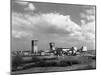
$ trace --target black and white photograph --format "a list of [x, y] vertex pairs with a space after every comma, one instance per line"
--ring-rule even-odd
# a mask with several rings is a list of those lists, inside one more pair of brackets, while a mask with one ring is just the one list
[[15, 0], [11, 0], [11, 7], [10, 5], [11, 11], [11, 16], [10, 14], [11, 20], [11, 26], [10, 24], [11, 30], [11, 73], [14, 74], [26, 74], [43, 73], [71, 71], [89, 70], [93, 70], [96, 69], [96, 6], [94, 5], [88, 5], [74, 4], [60, 3], [46, 2], [26, 1]]

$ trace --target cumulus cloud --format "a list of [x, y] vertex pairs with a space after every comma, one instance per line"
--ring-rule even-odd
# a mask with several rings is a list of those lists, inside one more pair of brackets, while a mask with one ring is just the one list
[[12, 13], [12, 36], [16, 38], [29, 37], [31, 37], [32, 36], [29, 30], [28, 30], [31, 25], [31, 22], [26, 19], [28, 18], [25, 18], [23, 14], [17, 13]]
[[92, 9], [87, 9], [86, 12], [86, 14], [91, 15], [95, 15], [95, 7], [90, 8]]
[[28, 29], [33, 28], [33, 31], [35, 31], [35, 30], [39, 32], [39, 31], [45, 33], [54, 33], [57, 34], [55, 33], [60, 34], [64, 34], [68, 35], [68, 33], [74, 33], [76, 30], [76, 32], [80, 30], [81, 30], [80, 26], [78, 25], [70, 19], [70, 16], [68, 15], [65, 16], [58, 13], [52, 13], [37, 15], [37, 14], [33, 16], [28, 15], [24, 15], [13, 13], [12, 18], [13, 16], [12, 20], [12, 24], [15, 26], [12, 26], [16, 28], [15, 29], [19, 27], [19, 30], [21, 28], [25, 28], [26, 27]]
[[23, 6], [27, 6], [23, 9], [26, 11], [34, 11], [36, 9], [33, 3], [30, 2], [20, 1], [21, 2], [17, 1], [15, 2]]
[[[13, 35], [13, 37], [20, 38], [24, 37], [28, 38], [26, 37], [31, 37], [35, 36], [35, 33], [38, 34], [40, 33], [41, 35], [45, 34], [50, 35], [57, 35], [55, 36], [60, 35], [60, 36], [62, 35], [67, 38], [68, 37], [72, 37], [78, 40], [87, 41], [91, 41], [95, 40], [95, 21], [93, 21], [86, 23], [86, 21], [85, 20], [81, 20], [82, 24], [80, 25], [76, 24], [75, 22], [71, 20], [70, 15], [64, 15], [57, 13], [53, 13], [39, 14], [29, 15], [17, 13], [13, 13], [12, 17], [13, 17], [12, 21], [13, 27], [12, 29], [14, 30]], [[21, 33], [20, 31], [21, 29]]]
[[[15, 25], [13, 26], [18, 25], [20, 26], [25, 25], [23, 26], [27, 25], [25, 26], [29, 25], [27, 26], [31, 25], [31, 21], [30, 23], [25, 16], [23, 14], [19, 13], [12, 13], [12, 25]], [[19, 25], [19, 23], [20, 23], [20, 24]]]
[[26, 8], [25, 9], [25, 10], [29, 10], [34, 11], [35, 9], [35, 5], [34, 7], [33, 3], [28, 3], [28, 7]]
[[90, 15], [82, 13], [81, 12], [81, 17], [84, 19], [88, 19], [86, 20], [91, 21], [95, 20], [95, 19], [94, 15]]
[[72, 36], [76, 36], [77, 38], [80, 37], [78, 38], [84, 40], [88, 42], [89, 41], [90, 42], [92, 42], [90, 41], [95, 42], [95, 9], [94, 8], [92, 9], [88, 9], [84, 12], [86, 13], [81, 13], [81, 18], [82, 18], [81, 22], [81, 26], [79, 27], [81, 27], [81, 31], [79, 32], [77, 32], [73, 34], [70, 35]]
[[95, 21], [95, 7], [94, 7], [90, 9], [88, 9], [84, 12], [86, 13], [80, 13], [81, 17], [81, 18], [86, 19], [89, 21]]
[[51, 13], [47, 14], [42, 14], [43, 19], [52, 25], [57, 26], [55, 27], [60, 28], [70, 32], [73, 31], [71, 32], [75, 31], [80, 30], [80, 29], [79, 25], [78, 25], [70, 19], [70, 15], [65, 15], [65, 16], [58, 13]]
[[12, 34], [15, 38], [20, 38], [27, 37], [27, 38], [32, 36], [31, 33], [26, 32], [24, 31], [20, 31], [14, 30], [13, 29]]
[[90, 22], [85, 24], [83, 23], [85, 25], [80, 26], [81, 28], [81, 30], [77, 32], [75, 32], [71, 34], [70, 35], [74, 37], [74, 36], [80, 39], [81, 40], [85, 41], [89, 42], [87, 41], [91, 41], [95, 40], [95, 22]]

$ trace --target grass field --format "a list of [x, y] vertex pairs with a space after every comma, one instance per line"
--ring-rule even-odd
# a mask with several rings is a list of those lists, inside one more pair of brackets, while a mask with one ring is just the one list
[[[31, 73], [46, 72], [52, 72], [61, 71], [65, 71], [80, 70], [84, 70], [95, 69], [96, 67], [96, 57], [94, 56], [57, 56], [53, 57], [47, 56], [38, 56], [34, 57], [33, 58], [31, 57], [27, 57], [19, 58], [21, 59], [19, 60], [24, 59], [22, 63], [24, 62], [25, 63], [20, 65], [22, 66], [19, 66], [19, 69], [15, 71], [12, 72], [12, 74], [17, 74], [22, 73], [20, 74], [25, 73]], [[87, 52], [87, 54], [90, 54], [95, 55], [95, 53], [90, 51], [91, 52]], [[27, 60], [27, 62], [24, 61]]]

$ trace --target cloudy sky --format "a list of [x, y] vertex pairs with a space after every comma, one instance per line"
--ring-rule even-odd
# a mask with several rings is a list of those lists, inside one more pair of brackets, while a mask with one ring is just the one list
[[38, 42], [39, 49], [48, 49], [49, 47], [49, 42], [54, 42], [56, 43], [56, 47], [70, 47], [75, 46], [79, 48], [82, 46], [87, 46], [88, 49], [95, 49], [95, 6], [89, 6], [75, 5], [65, 4], [47, 3], [34, 2], [16, 1], [12, 1], [12, 7], [11, 5], [12, 13], [12, 50], [16, 50], [20, 49], [24, 50], [31, 49], [31, 41], [32, 39], [36, 39], [40, 40]]

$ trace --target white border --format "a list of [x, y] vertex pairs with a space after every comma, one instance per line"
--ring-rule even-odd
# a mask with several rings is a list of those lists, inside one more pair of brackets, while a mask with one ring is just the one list
[[[9, 75], [10, 73], [9, 74], [10, 70], [10, 0], [1, 0], [0, 3], [0, 75]], [[97, 33], [97, 44], [96, 42], [97, 46], [97, 69], [95, 70], [90, 70], [76, 71], [60, 72], [44, 73], [36, 73], [39, 75], [64, 75], [68, 74], [71, 75], [75, 74], [80, 75], [80, 74], [82, 75], [86, 75], [84, 74], [89, 75], [87, 74], [92, 75], [98, 75], [100, 71], [100, 59], [99, 61], [100, 57], [100, 53], [99, 55], [100, 51], [99, 49], [100, 45], [100, 42], [99, 44], [100, 38], [99, 40], [100, 36], [100, 17], [99, 19], [100, 15], [100, 0], [26, 0], [29, 1], [34, 1], [47, 2], [62, 3], [78, 4], [92, 5], [96, 5], [97, 11], [97, 27], [96, 25]], [[26, 74], [29, 75], [33, 75], [31, 74]]]

